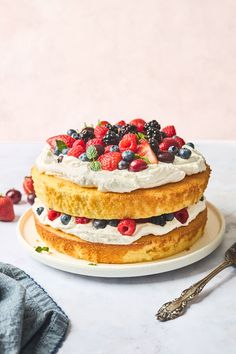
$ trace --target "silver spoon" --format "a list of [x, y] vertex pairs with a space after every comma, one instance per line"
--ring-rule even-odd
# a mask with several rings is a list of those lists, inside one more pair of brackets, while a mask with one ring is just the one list
[[180, 316], [184, 313], [189, 302], [195, 298], [202, 290], [209, 281], [216, 275], [224, 269], [232, 265], [236, 265], [236, 243], [234, 243], [225, 253], [224, 261], [204, 278], [185, 290], [181, 293], [180, 297], [173, 300], [164, 304], [158, 311], [156, 315], [156, 318], [161, 321], [166, 321], [174, 319]]

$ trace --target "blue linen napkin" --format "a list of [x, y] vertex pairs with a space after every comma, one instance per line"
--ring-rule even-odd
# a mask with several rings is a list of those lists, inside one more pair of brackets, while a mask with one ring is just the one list
[[30, 276], [20, 269], [8, 264], [0, 263], [0, 354], [53, 354], [57, 352], [65, 337], [68, 327], [69, 321], [66, 315], [50, 297]]

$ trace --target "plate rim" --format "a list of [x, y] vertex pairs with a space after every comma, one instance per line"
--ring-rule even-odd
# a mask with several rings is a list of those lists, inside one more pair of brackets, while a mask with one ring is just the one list
[[136, 277], [157, 274], [182, 268], [188, 265], [190, 265], [204, 258], [215, 250], [219, 246], [223, 239], [223, 235], [225, 230], [225, 220], [223, 215], [219, 209], [215, 205], [208, 201], [206, 202], [208, 208], [210, 208], [219, 221], [219, 230], [215, 237], [211, 242], [196, 250], [190, 253], [184, 254], [177, 258], [172, 258], [173, 256], [159, 260], [146, 262], [119, 264], [111, 264], [99, 263], [94, 266], [90, 266], [92, 262], [72, 258], [67, 260], [56, 257], [52, 259], [50, 255], [46, 254], [37, 253], [33, 247], [27, 242], [22, 234], [21, 229], [30, 217], [33, 217], [33, 213], [31, 208], [27, 209], [18, 220], [17, 229], [18, 240], [23, 247], [25, 248], [32, 258], [50, 267], [74, 274], [98, 277], [111, 277], [115, 278], [124, 277]]

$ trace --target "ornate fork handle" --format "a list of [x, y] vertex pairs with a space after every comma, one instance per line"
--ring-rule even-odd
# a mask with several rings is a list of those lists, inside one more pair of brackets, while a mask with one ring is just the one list
[[209, 281], [216, 275], [224, 269], [229, 266], [233, 264], [230, 260], [226, 260], [223, 262], [204, 278], [182, 292], [179, 298], [177, 298], [172, 301], [166, 303], [161, 307], [156, 315], [156, 318], [161, 321], [165, 321], [177, 318], [183, 314], [189, 302], [195, 298], [202, 290]]

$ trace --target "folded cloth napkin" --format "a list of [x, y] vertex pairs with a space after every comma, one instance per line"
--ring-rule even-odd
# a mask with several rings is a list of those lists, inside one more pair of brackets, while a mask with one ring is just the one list
[[65, 337], [69, 322], [68, 318], [65, 314], [41, 287], [28, 275], [23, 271], [9, 264], [0, 263], [0, 354], [51, 354], [57, 352]]

